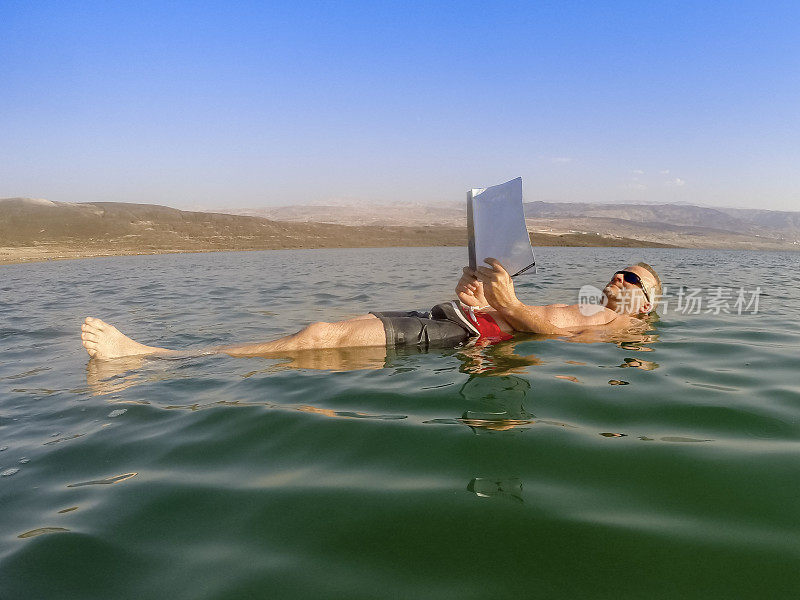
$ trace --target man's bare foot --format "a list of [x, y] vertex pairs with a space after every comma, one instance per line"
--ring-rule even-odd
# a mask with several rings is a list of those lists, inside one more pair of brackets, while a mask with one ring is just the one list
[[113, 326], [99, 319], [88, 317], [83, 324], [81, 337], [83, 345], [90, 357], [100, 359], [111, 359], [129, 356], [172, 353], [172, 351], [157, 347], [145, 346], [126, 336]]

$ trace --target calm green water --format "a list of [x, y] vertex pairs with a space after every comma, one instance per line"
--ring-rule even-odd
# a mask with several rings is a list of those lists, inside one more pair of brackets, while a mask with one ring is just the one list
[[311, 320], [335, 320], [374, 310], [428, 307], [451, 296], [464, 248], [296, 251], [107, 258], [0, 267], [0, 598], [168, 598], [172, 599], [283, 598], [796, 598], [800, 578], [800, 298], [797, 254], [623, 249], [540, 249], [540, 273], [520, 280], [517, 293], [528, 303], [575, 302], [581, 284], [603, 284], [618, 267], [644, 259], [661, 271], [668, 286], [762, 288], [757, 314], [712, 313], [687, 314], [669, 304], [647, 339], [625, 343], [580, 344], [528, 336], [485, 349], [392, 353], [374, 351], [313, 354], [289, 366], [273, 360], [212, 356], [182, 360], [89, 363], [79, 341], [79, 324], [87, 314], [103, 318], [142, 342], [183, 348], [265, 339], [291, 332]]

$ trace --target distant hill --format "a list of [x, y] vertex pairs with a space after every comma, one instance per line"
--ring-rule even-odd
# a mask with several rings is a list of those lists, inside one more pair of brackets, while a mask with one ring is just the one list
[[727, 230], [740, 230], [743, 224], [740, 220], [717, 209], [685, 205], [670, 205], [595, 204], [581, 203], [551, 203], [538, 201], [524, 204], [526, 218], [562, 218], [567, 217], [621, 219], [635, 222], [660, 223], [676, 226], [689, 226], [694, 227], [708, 225], [712, 225], [716, 228]]
[[432, 225], [464, 228], [466, 224], [463, 205], [455, 203], [438, 206], [406, 203], [392, 205], [363, 203], [351, 205], [344, 204], [328, 205], [299, 205], [275, 207], [226, 209], [215, 209], [219, 212], [234, 214], [265, 217], [272, 220], [288, 222], [313, 222], [337, 224], [418, 226]]
[[[762, 249], [798, 249], [800, 242], [800, 212], [791, 212], [703, 207], [686, 204], [607, 204], [530, 202], [524, 205], [528, 228], [534, 235], [547, 234], [559, 236], [600, 234], [603, 238], [636, 240], [645, 244], [655, 245], [659, 243], [684, 247]], [[324, 222], [333, 224], [440, 225], [451, 227], [465, 227], [464, 203], [451, 203], [440, 206], [429, 206], [409, 204], [381, 205], [291, 206], [254, 209], [225, 209], [232, 213], [259, 215], [282, 222]]]
[[800, 212], [762, 210], [758, 209], [719, 209], [721, 212], [726, 213], [754, 226], [765, 229], [784, 233], [796, 236], [800, 235]]
[[800, 213], [760, 210], [717, 208], [668, 204], [606, 204], [533, 202], [525, 204], [525, 213], [529, 228], [535, 231], [589, 231], [607, 235], [616, 235], [644, 240], [657, 240], [686, 247], [760, 249], [799, 249], [800, 245]]
[[352, 226], [311, 223], [278, 222], [259, 217], [187, 211], [156, 205], [105, 202], [85, 203], [66, 203], [20, 198], [0, 199], [0, 247], [31, 247], [56, 246], [65, 249], [92, 249], [119, 253], [236, 249], [253, 249], [465, 245], [465, 232], [462, 228], [379, 226]]
[[641, 204], [605, 204], [532, 202], [525, 204], [525, 213], [527, 218], [611, 218], [651, 224], [661, 224], [673, 226], [705, 227], [738, 233], [796, 237], [800, 236], [800, 212], [788, 212], [751, 209], [714, 208], [687, 205], [663, 204], [659, 205]]
[[[373, 208], [341, 213], [322, 207], [328, 216], [346, 214], [348, 224], [277, 220], [256, 216], [180, 210], [158, 205], [105, 202], [83, 203], [67, 203], [25, 198], [0, 199], [0, 264], [13, 262], [108, 255], [227, 250], [358, 247], [421, 246], [466, 246], [466, 229], [457, 208], [392, 207], [385, 213]], [[576, 232], [540, 232], [532, 235], [534, 245], [668, 247], [671, 243]], [[320, 217], [319, 212], [307, 213]]]

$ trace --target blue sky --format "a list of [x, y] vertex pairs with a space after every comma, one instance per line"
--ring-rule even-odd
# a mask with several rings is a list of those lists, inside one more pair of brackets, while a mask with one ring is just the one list
[[0, 197], [25, 196], [61, 201], [117, 201], [159, 203], [181, 208], [322, 203], [330, 200], [451, 202], [463, 200], [466, 190], [524, 176], [526, 200], [687, 202], [723, 206], [800, 210], [800, 4], [794, 2], [300, 2], [2, 2], [0, 14]]

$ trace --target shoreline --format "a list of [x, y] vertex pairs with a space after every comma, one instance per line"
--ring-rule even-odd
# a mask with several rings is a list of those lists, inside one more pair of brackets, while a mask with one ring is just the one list
[[[390, 240], [385, 236], [357, 239], [337, 240], [317, 238], [315, 243], [303, 243], [296, 238], [288, 243], [253, 244], [251, 240], [241, 240], [229, 239], [224, 242], [209, 243], [204, 239], [178, 247], [160, 246], [156, 244], [143, 244], [139, 246], [110, 243], [51, 242], [45, 241], [23, 246], [0, 246], [0, 266], [6, 265], [118, 256], [142, 256], [172, 254], [248, 251], [347, 248], [434, 247], [466, 247], [459, 232], [448, 230], [436, 240], [429, 230], [420, 236], [408, 235]], [[538, 232], [531, 235], [533, 247], [665, 248], [711, 250], [764, 251], [797, 252], [796, 248], [778, 247], [745, 247], [733, 245], [677, 245], [627, 238], [613, 238], [591, 233], [546, 234]]]
[[[142, 256], [172, 254], [221, 252], [235, 251], [240, 252], [254, 251], [341, 248], [433, 247], [466, 247], [466, 243], [432, 243], [427, 237], [425, 239], [413, 240], [398, 240], [398, 244], [370, 243], [366, 240], [361, 244], [343, 243], [333, 244], [275, 244], [268, 247], [259, 245], [249, 246], [226, 244], [177, 248], [173, 247], [116, 247], [106, 244], [83, 244], [41, 243], [30, 246], [0, 246], [0, 266], [6, 265], [117, 256]], [[554, 235], [534, 234], [533, 245], [541, 247], [660, 247], [677, 248], [678, 246], [645, 242], [639, 240], [602, 238], [595, 236], [582, 236], [578, 234]], [[587, 240], [600, 243], [586, 244]]]

